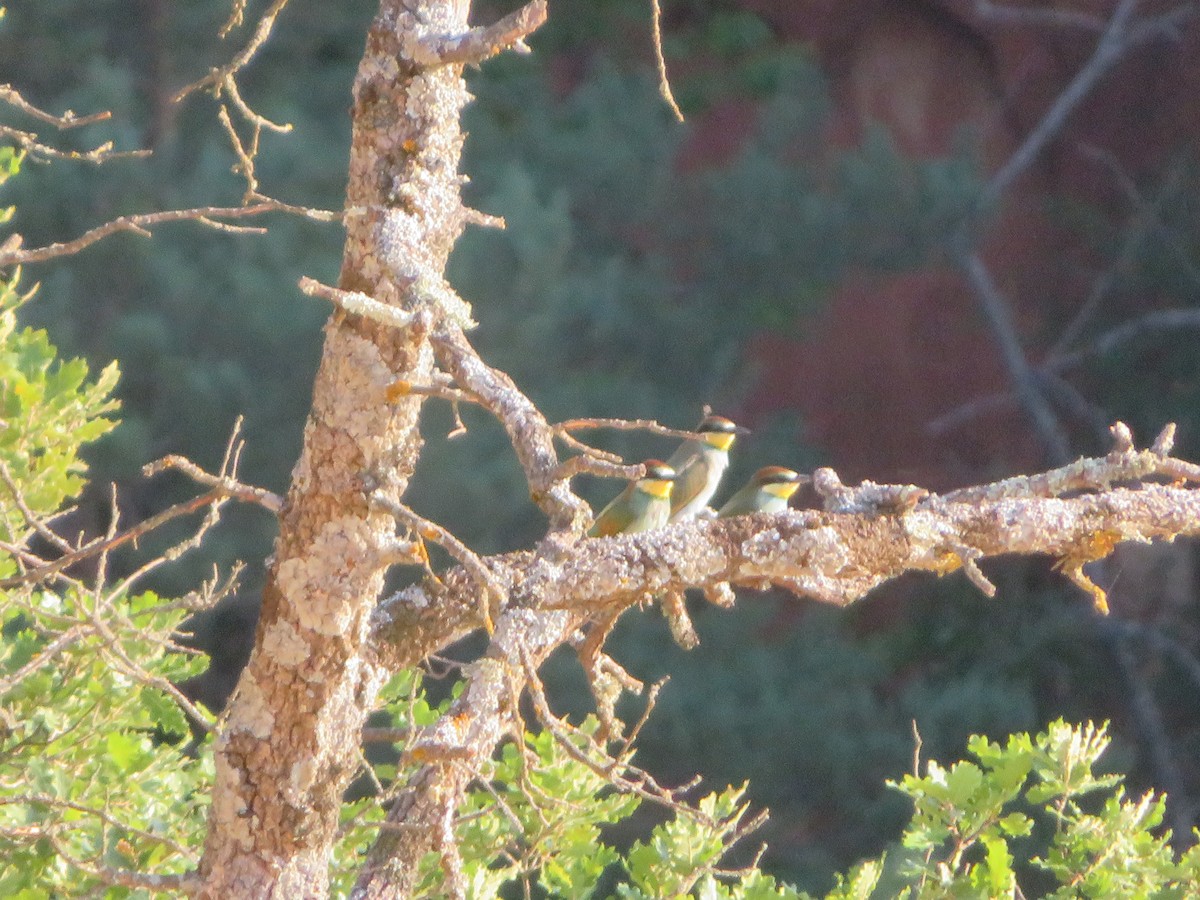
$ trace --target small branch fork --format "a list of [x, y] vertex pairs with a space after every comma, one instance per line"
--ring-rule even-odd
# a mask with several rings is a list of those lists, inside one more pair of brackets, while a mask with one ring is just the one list
[[547, 0], [534, 0], [488, 26], [472, 28], [465, 33], [454, 35], [423, 35], [407, 43], [405, 48], [415, 62], [427, 66], [450, 65], [477, 65], [507, 49], [526, 55], [531, 51], [524, 40], [547, 20]]
[[[229, 441], [221, 468], [216, 476], [206, 473], [199, 466], [180, 456], [172, 455], [145, 466], [142, 472], [147, 478], [173, 467], [211, 489], [201, 495], [174, 505], [118, 533], [114, 532], [102, 538], [97, 538], [77, 546], [68, 544], [60, 537], [52, 542], [64, 553], [54, 560], [35, 565], [20, 574], [0, 580], [0, 589], [7, 589], [56, 577], [83, 560], [99, 556], [105, 556], [118, 547], [133, 542], [173, 520], [205, 508], [210, 508], [210, 516], [215, 516], [222, 505], [230, 499], [257, 504], [277, 514], [282, 507], [282, 498], [264, 489], [246, 485], [237, 480], [236, 472], [243, 444], [240, 438], [241, 419], [239, 418]], [[30, 525], [40, 532], [45, 529], [31, 520]], [[10, 479], [5, 479], [11, 492], [13, 487]], [[115, 529], [116, 516], [114, 512], [113, 525]]]
[[372, 491], [370, 501], [373, 506], [386, 512], [407, 528], [415, 540], [415, 544], [400, 545], [404, 562], [418, 560], [429, 566], [428, 555], [423, 546], [423, 541], [432, 541], [443, 547], [463, 568], [475, 582], [479, 593], [478, 608], [480, 618], [488, 634], [494, 633], [494, 620], [507, 599], [507, 591], [491, 574], [484, 559], [476, 554], [443, 526], [421, 516], [406, 506], [389, 498], [382, 491]]
[[[97, 165], [118, 158], [138, 158], [150, 155], [148, 150], [128, 151], [115, 151], [111, 142], [107, 142], [87, 151], [65, 151], [43, 143], [36, 132], [27, 131], [0, 124], [0, 138], [9, 140], [32, 158], [39, 161], [58, 159], [88, 162]], [[97, 123], [111, 118], [111, 112], [105, 111], [78, 117], [71, 109], [59, 115], [46, 112], [28, 101], [11, 84], [0, 84], [0, 102], [42, 123], [50, 125], [60, 131], [64, 131]]]

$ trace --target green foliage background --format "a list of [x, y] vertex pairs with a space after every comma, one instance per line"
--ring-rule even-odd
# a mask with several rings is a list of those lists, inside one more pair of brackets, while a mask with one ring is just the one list
[[[880, 128], [849, 152], [832, 155], [822, 140], [832, 105], [825, 77], [811, 53], [778, 40], [765, 22], [731, 2], [696, 0], [673, 12], [668, 58], [716, 61], [679, 77], [675, 88], [689, 114], [731, 97], [757, 107], [760, 125], [732, 160], [682, 173], [675, 161], [691, 126], [674, 123], [658, 95], [645, 53], [646, 5], [632, 0], [561, 0], [530, 58], [501, 57], [472, 75], [466, 156], [470, 203], [507, 219], [506, 232], [469, 231], [452, 257], [451, 279], [476, 308], [478, 345], [490, 361], [510, 372], [552, 419], [589, 415], [645, 416], [686, 427], [707, 402], [724, 411], [743, 403], [757, 373], [745, 343], [758, 332], [800, 329], [849, 269], [915, 269], [932, 259], [980, 183], [968, 135], [951, 158], [907, 160]], [[744, 597], [737, 611], [695, 610], [703, 645], [690, 655], [677, 650], [654, 616], [630, 616], [614, 639], [615, 655], [640, 677], [674, 676], [643, 736], [642, 764], [678, 781], [703, 771], [717, 787], [750, 780], [749, 800], [773, 808], [767, 868], [816, 888], [860, 856], [879, 852], [904, 819], [905, 805], [880, 785], [909, 766], [913, 718], [934, 755], [959, 755], [968, 734], [1032, 730], [1059, 715], [1100, 718], [1121, 710], [1126, 699], [1108, 674], [1115, 636], [1094, 623], [1028, 563], [1004, 574], [1001, 603], [986, 603], [957, 581], [922, 586], [903, 595], [903, 615], [885, 602], [837, 613], [772, 598]], [[145, 483], [135, 476], [142, 463], [178, 451], [211, 468], [217, 463], [236, 415], [246, 414], [245, 480], [283, 491], [297, 451], [326, 309], [294, 289], [301, 273], [333, 282], [341, 253], [338, 228], [279, 218], [264, 237], [234, 237], [184, 225], [159, 230], [153, 241], [122, 235], [35, 273], [43, 290], [27, 315], [66, 350], [101, 367], [121, 359], [122, 425], [90, 453], [95, 485], [81, 513], [94, 530], [106, 526], [104, 483], [118, 481], [126, 517], [142, 516], [191, 491], [183, 482]], [[123, 148], [153, 145], [154, 157], [92, 169], [65, 164], [32, 168], [6, 192], [28, 246], [58, 240], [123, 212], [237, 202], [241, 191], [211, 100], [199, 96], [178, 109], [165, 99], [231, 51], [214, 38], [228, 11], [226, 4], [126, 4], [117, 9], [66, 0], [44, 0], [11, 8], [0, 41], [12, 81], [45, 109], [115, 110], [113, 122], [61, 138], [85, 147], [109, 138]], [[345, 186], [349, 85], [374, 4], [364, 0], [330, 6], [293, 0], [270, 43], [242, 79], [243, 93], [256, 110], [296, 126], [290, 136], [265, 135], [259, 173], [266, 192], [286, 200], [337, 209]], [[424, 425], [429, 443], [409, 499], [483, 552], [528, 544], [542, 526], [500, 429], [467, 408], [468, 436], [448, 442], [449, 413], [432, 403]], [[1195, 435], [1195, 348], [1167, 341], [1148, 359], [1141, 345], [1107, 359], [1089, 375], [1095, 395], [1146, 435], [1169, 417]], [[196, 623], [199, 645], [227, 649], [249, 640], [257, 579], [274, 534], [265, 516], [233, 510], [206, 543], [206, 557], [157, 574], [153, 589], [171, 597], [191, 589], [210, 563], [250, 562], [238, 606]], [[731, 482], [768, 462], [806, 468], [823, 461], [794, 415], [783, 413], [740, 447]], [[1154, 244], [1138, 257], [1128, 277], [1169, 299], [1189, 296], [1177, 259]], [[574, 662], [563, 659], [552, 678], [555, 703], [582, 714], [588, 704]], [[1132, 725], [1116, 722], [1116, 756], [1130, 765], [1138, 787], [1152, 780]], [[1074, 208], [1060, 212], [1105, 253], [1114, 236], [1100, 211]], [[1195, 248], [1195, 209], [1183, 201], [1161, 211], [1172, 232]], [[670, 449], [649, 437], [602, 435], [605, 446], [637, 457]], [[1195, 713], [1180, 713], [1172, 726], [1181, 755], [1199, 749]], [[588, 498], [602, 503], [614, 486], [586, 483]], [[1145, 382], [1169, 385], [1148, 400]]]

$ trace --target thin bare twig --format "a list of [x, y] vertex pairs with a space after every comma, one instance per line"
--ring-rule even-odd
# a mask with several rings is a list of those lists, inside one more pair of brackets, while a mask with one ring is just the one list
[[[1130, 268], [1148, 237], [1156, 230], [1169, 235], [1160, 219], [1162, 207], [1175, 196], [1185, 170], [1181, 160], [1174, 161], [1152, 200], [1144, 198], [1110, 152], [1090, 145], [1080, 147], [1084, 155], [1096, 160], [1107, 167], [1128, 197], [1132, 208], [1130, 219], [1119, 249], [1111, 263], [1094, 282], [1085, 301], [1047, 354], [1049, 360], [1067, 352], [1080, 337], [1100, 306], [1117, 285], [1120, 278]], [[1185, 250], [1172, 239], [1171, 243], [1182, 266], [1196, 284], [1200, 285], [1200, 277]]]
[[222, 491], [212, 491], [173, 506], [136, 524], [127, 530], [112, 537], [91, 542], [42, 566], [28, 570], [24, 573], [0, 580], [0, 588], [10, 588], [24, 584], [42, 581], [54, 576], [84, 559], [106, 553], [120, 546], [135, 540], [146, 534], [179, 517], [190, 514], [211, 504], [223, 502], [228, 498]]
[[144, 158], [152, 154], [148, 149], [117, 151], [111, 141], [105, 142], [87, 151], [65, 150], [51, 146], [43, 142], [36, 133], [23, 130], [0, 124], [0, 139], [11, 142], [36, 160], [56, 159], [83, 162], [99, 165], [115, 159], [130, 158]]
[[659, 78], [659, 92], [672, 111], [677, 121], [684, 122], [684, 116], [672, 92], [668, 76], [662, 42], [661, 20], [662, 14], [659, 0], [651, 0], [652, 14], [652, 35], [656, 62]]
[[1008, 300], [1003, 295], [977, 250], [962, 247], [960, 251], [959, 262], [988, 321], [1021, 404], [1029, 415], [1052, 461], [1059, 464], [1070, 458], [1070, 442], [1057, 417], [1042, 394], [1033, 370], [1023, 350]]
[[[14, 248], [0, 252], [0, 267], [33, 263], [76, 253], [114, 233], [128, 231], [149, 238], [151, 227], [169, 222], [194, 221], [217, 230], [247, 230], [243, 227], [218, 221], [227, 218], [234, 219], [252, 217], [274, 212], [298, 213], [318, 221], [335, 221], [339, 214], [318, 210], [306, 210], [276, 201], [270, 201], [239, 207], [202, 207], [122, 216], [89, 230], [75, 239], [26, 250]], [[258, 228], [254, 233], [263, 233], [266, 229]]]
[[[277, 123], [252, 110], [242, 98], [235, 79], [230, 76], [225, 79], [223, 86], [224, 92], [245, 119], [253, 124], [256, 129], [265, 129], [283, 134], [291, 132], [294, 126], [290, 123]], [[255, 149], [257, 147], [257, 131], [254, 142]]]
[[[268, 38], [278, 16], [289, 0], [274, 0], [260, 18], [253, 34], [245, 46], [225, 65], [213, 69], [205, 76], [179, 90], [172, 98], [173, 102], [178, 103], [194, 92], [209, 87], [219, 90], [222, 85], [249, 62]], [[236, 6], [227, 25], [222, 30], [222, 37], [230, 31], [235, 21], [240, 25], [241, 11]]]
[[633, 794], [650, 802], [699, 821], [712, 822], [707, 816], [681, 800], [682, 796], [695, 787], [698, 778], [676, 789], [663, 788], [649, 773], [631, 764], [627, 757], [615, 757], [606, 752], [593, 737], [551, 713], [541, 681], [527, 657], [524, 661], [527, 688], [538, 720], [551, 734], [568, 755], [608, 781], [619, 791]]
[[48, 527], [44, 519], [34, 514], [26, 502], [22, 492], [5, 462], [0, 459], [0, 479], [8, 489], [14, 503], [28, 527], [49, 543], [64, 552], [70, 552], [73, 548], [71, 544]]
[[[1039, 380], [1075, 369], [1092, 359], [1110, 354], [1127, 345], [1152, 334], [1183, 329], [1200, 329], [1200, 309], [1185, 308], [1153, 311], [1102, 333], [1076, 349], [1047, 358], [1032, 375]], [[1010, 406], [1018, 401], [1015, 391], [1005, 391], [976, 398], [929, 422], [926, 427], [932, 434], [941, 434], [964, 425], [981, 415]], [[1089, 421], [1095, 418], [1089, 414]]]
[[150, 476], [171, 469], [180, 471], [199, 484], [219, 490], [230, 498], [241, 502], [256, 504], [277, 515], [282, 511], [283, 497], [269, 490], [245, 484], [232, 477], [210, 474], [189, 459], [179, 455], [171, 454], [143, 467], [143, 475]]
[[[201, 530], [176, 547], [160, 555], [123, 580], [122, 589], [144, 574], [151, 567], [177, 558], [183, 550], [193, 545], [206, 528], [215, 523], [217, 508], [232, 498], [270, 507], [279, 498], [269, 492], [241, 484], [235, 477], [242, 444], [238, 436], [241, 423], [240, 417], [231, 434], [219, 474], [215, 476], [208, 474], [182, 457], [172, 456], [148, 465], [142, 471], [148, 477], [167, 468], [181, 468], [200, 481], [211, 485], [211, 489], [202, 495], [177, 504], [140, 522], [123, 532], [117, 533], [118, 512], [114, 492], [113, 511], [107, 536], [72, 549], [56, 559], [0, 581], [0, 589], [46, 580], [84, 559], [98, 556], [103, 564], [111, 551], [122, 545], [133, 541], [174, 519], [207, 507], [213, 507], [208, 522]], [[98, 583], [104, 582], [102, 573]]]
[[529, 484], [532, 498], [549, 518], [552, 530], [571, 530], [581, 532], [591, 517], [590, 507], [571, 490], [569, 481], [559, 473], [559, 461], [553, 444], [554, 431], [540, 411], [507, 374], [486, 364], [458, 326], [448, 324], [430, 337], [440, 364], [462, 388], [478, 398], [480, 404], [499, 420], [507, 432]]
[[88, 125], [111, 119], [111, 111], [103, 111], [79, 117], [69, 109], [58, 115], [46, 112], [28, 101], [9, 83], [0, 84], [0, 101], [9, 105], [44, 123], [52, 125], [61, 130], [65, 130]]
[[616, 418], [588, 417], [565, 420], [552, 426], [557, 437], [578, 430], [607, 429], [627, 431], [644, 431], [664, 436], [685, 439], [695, 439], [700, 436], [693, 431], [670, 428], [653, 420], [641, 419], [628, 420]]
[[1121, 0], [1109, 20], [1091, 57], [1054, 101], [1043, 117], [1005, 164], [995, 173], [976, 199], [975, 210], [981, 212], [993, 208], [1011, 186], [1033, 163], [1052, 139], [1060, 133], [1070, 115], [1089, 94], [1095, 85], [1127, 52], [1146, 38], [1132, 35], [1128, 26], [1140, 0]]
[[200, 885], [199, 875], [194, 872], [177, 875], [159, 875], [123, 869], [115, 869], [101, 864], [88, 862], [75, 856], [54, 831], [48, 830], [43, 833], [54, 848], [56, 853], [74, 867], [109, 885], [151, 892], [174, 892], [190, 894]]
[[10, 676], [0, 680], [0, 697], [5, 695], [25, 678], [37, 671], [53, 660], [68, 648], [87, 636], [91, 631], [79, 625], [69, 628], [48, 644], [24, 665]]
[[0, 795], [0, 805], [35, 805], [55, 809], [73, 811], [97, 818], [105, 824], [122, 830], [150, 841], [164, 845], [194, 865], [198, 862], [192, 850], [185, 846], [162, 834], [146, 830], [118, 819], [104, 809], [89, 806], [61, 798], [40, 794]]

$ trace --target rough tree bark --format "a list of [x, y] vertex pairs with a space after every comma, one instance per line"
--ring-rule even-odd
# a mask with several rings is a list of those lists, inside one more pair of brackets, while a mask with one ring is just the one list
[[330, 318], [301, 455], [295, 467], [266, 584], [253, 657], [242, 676], [216, 748], [217, 777], [201, 876], [203, 897], [318, 897], [327, 894], [329, 855], [342, 794], [356, 766], [359, 732], [388, 671], [368, 659], [369, 620], [395, 541], [395, 519], [369, 506], [366, 477], [387, 474], [370, 487], [398, 499], [412, 473], [419, 451], [419, 397], [388, 393], [396, 382], [429, 383], [434, 366], [429, 326], [451, 314], [429, 300], [429, 288], [440, 284], [446, 259], [468, 216], [460, 201], [461, 109], [468, 99], [460, 64], [415, 64], [412, 40], [417, 34], [456, 35], [467, 32], [468, 0], [382, 0], [353, 87], [353, 131], [345, 211], [346, 242], [339, 286], [414, 315], [404, 329], [339, 308]]

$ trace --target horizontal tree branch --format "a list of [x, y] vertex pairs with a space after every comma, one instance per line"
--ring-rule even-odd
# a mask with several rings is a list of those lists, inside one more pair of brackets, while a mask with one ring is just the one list
[[28, 101], [9, 83], [0, 84], [0, 101], [7, 104], [44, 123], [52, 125], [61, 130], [65, 130], [88, 125], [111, 119], [111, 111], [105, 111], [79, 116], [69, 109], [58, 115], [46, 112]]
[[[42, 262], [53, 258], [76, 253], [114, 233], [126, 231], [149, 237], [151, 227], [169, 222], [194, 221], [216, 230], [246, 231], [251, 229], [218, 220], [246, 218], [273, 212], [283, 212], [302, 215], [320, 221], [334, 221], [339, 217], [339, 213], [298, 207], [277, 201], [272, 201], [237, 207], [203, 207], [188, 209], [172, 210], [122, 216], [87, 231], [75, 239], [26, 250], [21, 250], [19, 242], [6, 242], [0, 252], [0, 267]], [[252, 229], [260, 233], [266, 229]]]
[[[690, 588], [717, 590], [722, 583], [759, 589], [774, 585], [825, 603], [846, 606], [883, 583], [909, 571], [948, 572], [983, 559], [1010, 554], [1045, 554], [1063, 561], [1086, 561], [1104, 556], [1120, 541], [1145, 542], [1200, 534], [1200, 491], [1183, 486], [1146, 483], [1068, 497], [1045, 496], [1049, 473], [1027, 479], [1023, 496], [1019, 478], [1004, 482], [990, 494], [987, 487], [944, 497], [931, 496], [906, 512], [842, 513], [811, 510], [686, 522], [642, 534], [581, 541], [565, 558], [545, 560], [524, 551], [485, 558], [490, 572], [508, 597], [508, 608], [522, 610], [569, 610], [583, 618], [610, 613], [643, 599]], [[478, 584], [459, 568], [385, 598], [374, 614], [374, 631], [378, 649], [395, 665], [410, 666], [478, 626]], [[1094, 478], [1110, 464], [1103, 457], [1073, 465], [1090, 464]], [[1081, 490], [1089, 481], [1064, 477], [1059, 483], [1067, 490]], [[1168, 459], [1168, 464], [1191, 465]]]

